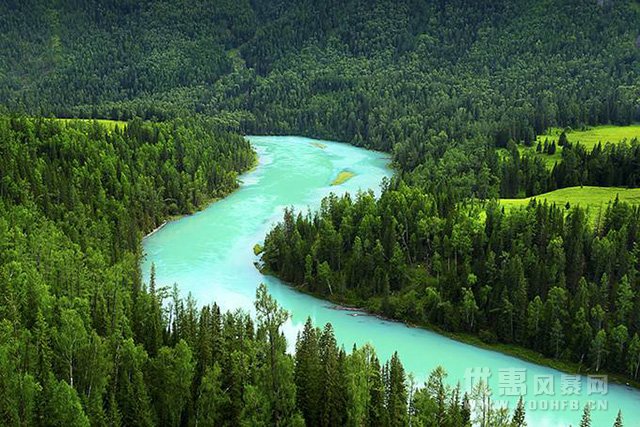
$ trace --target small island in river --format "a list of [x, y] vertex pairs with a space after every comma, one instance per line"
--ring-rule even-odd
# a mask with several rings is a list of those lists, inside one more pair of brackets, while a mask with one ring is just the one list
[[333, 186], [342, 184], [355, 176], [355, 173], [352, 172], [347, 170], [342, 170], [332, 182], [331, 185]]

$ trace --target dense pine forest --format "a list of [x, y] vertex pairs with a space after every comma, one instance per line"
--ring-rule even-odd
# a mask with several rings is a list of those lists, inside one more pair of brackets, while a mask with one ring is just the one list
[[488, 343], [501, 342], [522, 345], [554, 358], [564, 358], [584, 364], [588, 371], [597, 372], [604, 367], [637, 380], [640, 373], [640, 309], [636, 283], [638, 264], [637, 244], [640, 221], [640, 209], [617, 201], [607, 207], [595, 224], [590, 224], [584, 209], [577, 207], [566, 213], [566, 207], [533, 202], [527, 208], [507, 214], [494, 201], [483, 206], [471, 202], [443, 214], [436, 199], [400, 183], [396, 188], [388, 188], [377, 202], [370, 193], [325, 199], [319, 213], [305, 215], [287, 210], [283, 222], [275, 227], [266, 238], [263, 259], [268, 269], [284, 279], [314, 293], [366, 307], [375, 312], [411, 323], [438, 326], [447, 331], [476, 333]]
[[[266, 269], [305, 291], [366, 308], [384, 316], [445, 331], [475, 335], [488, 344], [504, 343], [575, 364], [584, 372], [609, 372], [633, 382], [640, 379], [639, 207], [614, 200], [594, 213], [570, 204], [558, 206], [535, 201], [523, 209], [505, 210], [495, 199], [533, 196], [571, 186], [639, 187], [640, 147], [638, 140], [605, 140], [588, 148], [569, 131], [603, 124], [626, 125], [640, 121], [640, 3], [629, 0], [431, 0], [322, 1], [296, 0], [198, 0], [194, 1], [8, 0], [0, 2], [0, 249], [0, 423], [8, 425], [364, 425], [401, 426], [524, 425], [524, 403], [511, 413], [492, 407], [488, 389], [481, 385], [467, 394], [450, 384], [440, 367], [418, 385], [405, 373], [398, 355], [381, 362], [369, 346], [345, 350], [337, 345], [331, 324], [319, 329], [308, 321], [290, 354], [280, 328], [288, 316], [261, 286], [255, 300], [255, 319], [243, 312], [223, 313], [213, 302], [181, 298], [178, 292], [141, 279], [141, 238], [171, 217], [191, 213], [238, 188], [237, 176], [255, 165], [256, 155], [241, 134], [294, 134], [338, 140], [390, 153], [396, 172], [377, 199], [369, 192], [325, 199], [319, 211], [305, 214], [288, 210], [266, 238], [262, 260]], [[557, 142], [535, 142], [551, 126], [567, 130]], [[67, 118], [106, 119], [110, 122], [59, 120]], [[553, 165], [544, 159], [562, 149]]]
[[548, 127], [608, 123], [625, 124], [640, 118], [637, 107], [640, 47], [636, 43], [640, 10], [635, 1], [531, 1], [521, 0], [477, 1], [359, 0], [314, 2], [305, 0], [237, 1], [57, 1], [2, 1], [0, 36], [0, 103], [32, 113], [117, 119], [170, 117], [190, 112], [229, 116], [246, 132], [294, 133], [335, 139], [398, 152], [407, 168], [420, 162], [430, 141], [437, 145], [457, 145], [481, 135], [504, 147], [509, 139], [531, 141]]

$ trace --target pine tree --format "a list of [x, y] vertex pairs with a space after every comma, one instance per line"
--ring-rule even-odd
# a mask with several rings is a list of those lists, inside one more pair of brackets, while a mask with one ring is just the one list
[[426, 386], [426, 391], [435, 403], [435, 418], [438, 425], [444, 425], [447, 413], [446, 398], [448, 391], [445, 382], [447, 375], [443, 367], [437, 366], [431, 373], [428, 378]]
[[266, 285], [262, 284], [257, 288], [255, 305], [258, 319], [258, 334], [266, 337], [268, 367], [267, 372], [268, 380], [264, 390], [269, 397], [272, 410], [272, 422], [276, 425], [280, 425], [285, 419], [290, 419], [295, 411], [295, 392], [288, 382], [289, 378], [293, 379], [293, 367], [291, 359], [285, 354], [286, 348], [286, 341], [280, 330], [285, 321], [289, 318], [289, 313], [280, 307], [275, 299], [268, 293]]
[[562, 348], [564, 344], [564, 335], [561, 323], [559, 319], [556, 319], [552, 326], [550, 333], [550, 344], [553, 350], [554, 357], [559, 357]]
[[220, 425], [224, 424], [224, 412], [229, 402], [229, 397], [222, 388], [222, 375], [220, 366], [216, 363], [210, 368], [206, 372], [201, 382], [197, 396], [195, 417], [197, 425], [207, 426]]
[[88, 427], [90, 424], [89, 420], [84, 412], [79, 398], [74, 388], [69, 385], [66, 381], [56, 381], [52, 373], [49, 382], [49, 386], [45, 390], [46, 408], [45, 413], [46, 424], [53, 427], [62, 427], [71, 426]]
[[510, 427], [526, 427], [527, 425], [525, 418], [525, 408], [523, 398], [524, 397], [520, 396], [517, 406], [514, 412]]
[[461, 413], [462, 425], [467, 426], [471, 421], [471, 404], [469, 396], [467, 392], [465, 392], [462, 399], [461, 408]]
[[405, 371], [396, 352], [395, 351], [389, 363], [388, 372], [387, 395], [387, 404], [389, 415], [390, 426], [404, 426], [407, 421], [407, 395]]
[[347, 414], [347, 425], [353, 426], [366, 425], [367, 411], [370, 396], [369, 379], [371, 368], [369, 363], [371, 355], [374, 354], [373, 348], [368, 344], [359, 349], [354, 345], [351, 353], [347, 358], [345, 365], [345, 370], [347, 405], [346, 404]]
[[192, 353], [185, 341], [180, 340], [174, 348], [166, 347], [160, 348], [157, 355], [151, 362], [150, 372], [153, 379], [151, 391], [158, 416], [158, 420], [161, 424], [169, 426], [179, 426], [182, 412], [191, 395], [191, 384], [195, 368], [192, 358]]
[[613, 427], [623, 427], [623, 421], [622, 414], [621, 410], [619, 410], [615, 421]]
[[320, 424], [319, 416], [320, 402], [321, 401], [322, 367], [320, 360], [320, 351], [318, 339], [319, 330], [313, 326], [311, 318], [307, 318], [303, 331], [299, 334], [296, 346], [295, 377], [295, 381], [297, 388], [296, 396], [298, 409], [301, 411], [307, 425], [310, 426], [316, 426]]
[[344, 378], [342, 377], [343, 369], [340, 365], [341, 361], [340, 353], [337, 347], [332, 325], [327, 323], [322, 333], [320, 340], [320, 347], [321, 363], [324, 369], [321, 396], [321, 400], [319, 403], [321, 410], [320, 425], [327, 426], [342, 425], [345, 405], [346, 402], [344, 394]]
[[579, 427], [591, 427], [591, 408], [589, 404], [586, 404], [584, 408], [582, 417], [580, 423]]
[[155, 266], [153, 263], [151, 268], [148, 292], [141, 297], [145, 304], [141, 304], [141, 321], [143, 325], [142, 334], [138, 339], [145, 344], [145, 348], [150, 356], [154, 356], [163, 343], [163, 335], [162, 298], [157, 294], [156, 285], [156, 277]]
[[388, 413], [385, 404], [385, 386], [383, 378], [382, 371], [378, 358], [374, 354], [371, 358], [371, 364], [372, 368], [369, 380], [369, 386], [370, 394], [367, 412], [367, 425], [376, 426], [388, 426]]
[[153, 412], [149, 395], [143, 372], [148, 362], [148, 356], [142, 345], [136, 345], [132, 338], [119, 342], [117, 346], [116, 359], [120, 361], [120, 365], [117, 371], [117, 377], [115, 383], [116, 388], [115, 392], [117, 405], [119, 411], [124, 425], [150, 426], [153, 425]]
[[565, 146], [567, 143], [568, 139], [565, 131], [563, 131], [560, 135], [558, 141], [558, 146]]

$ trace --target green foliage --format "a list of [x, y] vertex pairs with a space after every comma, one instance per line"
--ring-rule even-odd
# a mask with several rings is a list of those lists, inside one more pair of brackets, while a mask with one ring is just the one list
[[495, 202], [457, 204], [444, 210], [437, 195], [429, 195], [395, 180], [377, 200], [369, 193], [338, 197], [332, 194], [325, 199], [319, 212], [304, 216], [287, 210], [282, 221], [270, 231], [265, 240], [263, 260], [267, 267], [285, 280], [316, 294], [370, 309], [387, 316], [414, 324], [435, 325], [448, 331], [478, 333], [484, 340], [520, 345], [551, 357], [585, 363], [590, 370], [597, 371], [603, 368], [636, 378], [640, 345], [632, 338], [638, 331], [638, 278], [636, 274], [639, 208], [616, 200], [606, 206], [596, 224], [588, 220], [584, 209], [576, 205], [566, 213], [564, 207], [533, 201], [523, 208], [506, 212]]
[[442, 146], [433, 158], [428, 147], [431, 132], [442, 133], [449, 144], [460, 147], [470, 136], [504, 147], [510, 139], [530, 144], [550, 127], [579, 129], [582, 125], [627, 124], [640, 119], [637, 100], [638, 52], [634, 45], [638, 20], [633, 2], [612, 2], [610, 7], [600, 7], [596, 1], [490, 1], [422, 2], [414, 0], [366, 2], [350, 0], [337, 3], [277, 0], [249, 2], [224, 0], [185, 2], [166, 1], [98, 3], [90, 0], [1, 5], [0, 15], [11, 17], [1, 31], [0, 104], [37, 114], [43, 111], [62, 117], [96, 117], [127, 120], [135, 116], [162, 119], [197, 112], [210, 114], [246, 132], [295, 133], [346, 141], [395, 152], [397, 161], [408, 171], [424, 161], [438, 163], [443, 155]]
[[202, 380], [198, 393], [196, 405], [196, 424], [201, 425], [220, 425], [224, 423], [224, 409], [230, 405], [229, 398], [223, 391], [222, 386], [222, 373], [219, 364], [215, 364], [207, 371]]
[[536, 195], [558, 189], [577, 186], [630, 187], [634, 188], [640, 186], [634, 164], [638, 161], [638, 138], [628, 142], [597, 144], [591, 149], [579, 144], [566, 143], [559, 155], [555, 152], [555, 141], [549, 145], [545, 142], [544, 155], [521, 150], [510, 142], [508, 152], [497, 151], [502, 154], [497, 170], [500, 177], [500, 192], [503, 197], [510, 198]]
[[[0, 309], [0, 383], [4, 398], [0, 402], [1, 423], [9, 425], [247, 425], [404, 425], [408, 422], [407, 387], [404, 370], [397, 354], [382, 368], [372, 347], [355, 348], [349, 356], [337, 344], [331, 324], [320, 331], [308, 321], [296, 344], [297, 354], [289, 354], [282, 329], [289, 316], [261, 285], [256, 293], [256, 323], [246, 312], [221, 313], [217, 305], [198, 307], [193, 299], [157, 286], [153, 265], [148, 284], [141, 284], [139, 237], [172, 214], [189, 212], [214, 196], [225, 194], [237, 185], [231, 178], [252, 164], [253, 156], [245, 140], [198, 119], [152, 124], [137, 120], [107, 129], [101, 123], [1, 117], [0, 124], [3, 176], [0, 186], [0, 283], [4, 299]], [[334, 256], [341, 244], [337, 230], [321, 246], [329, 258], [328, 271], [341, 264]], [[395, 253], [396, 272], [403, 268], [400, 248]], [[459, 406], [458, 394], [446, 398]]]
[[83, 411], [82, 405], [75, 389], [64, 381], [58, 381], [52, 378], [51, 382], [45, 390], [46, 398], [46, 424], [52, 426], [58, 427], [71, 426], [79, 426], [88, 427], [90, 423], [88, 418]]
[[[262, 287], [258, 296], [258, 328], [245, 313], [221, 314], [216, 306], [197, 309], [196, 301], [175, 296], [166, 311], [167, 290], [140, 280], [140, 238], [170, 217], [191, 212], [237, 188], [237, 175], [255, 163], [249, 143], [229, 130], [257, 133], [296, 133], [346, 141], [392, 153], [402, 178], [387, 183], [380, 201], [367, 194], [326, 200], [319, 215], [295, 218], [290, 210], [267, 238], [262, 259], [278, 275], [313, 292], [368, 305], [391, 317], [479, 334], [487, 339], [526, 346], [551, 356], [583, 361], [638, 378], [640, 363], [637, 257], [638, 209], [615, 200], [590, 224], [579, 204], [603, 197], [578, 195], [562, 202], [567, 210], [526, 200], [527, 208], [506, 213], [492, 201], [479, 206], [468, 198], [527, 197], [576, 186], [638, 187], [639, 143], [619, 127], [582, 127], [638, 122], [638, 50], [634, 45], [638, 20], [633, 2], [532, 1], [390, 1], [366, 2], [250, 1], [49, 2], [1, 2], [0, 57], [0, 106], [37, 115], [111, 119], [98, 122], [0, 116], [0, 314], [4, 331], [0, 345], [3, 385], [14, 400], [0, 403], [4, 422], [29, 424], [36, 416], [54, 425], [134, 425], [207, 423], [300, 425], [383, 425], [436, 418], [456, 426], [479, 418], [469, 410], [469, 398], [483, 408], [481, 423], [504, 422], [505, 413], [491, 410], [486, 387], [463, 399], [456, 390], [441, 390], [438, 372], [425, 390], [409, 391], [397, 355], [383, 368], [374, 354], [346, 353], [336, 345], [330, 326], [320, 331], [307, 324], [298, 344], [299, 358], [287, 354], [280, 328], [286, 318]], [[568, 129], [557, 135], [540, 135], [550, 129]], [[202, 112], [213, 119], [184, 118]], [[152, 124], [134, 118], [166, 121]]]
[[[1, 116], [0, 125], [3, 179], [0, 183], [0, 275], [6, 302], [0, 310], [2, 325], [15, 331], [15, 336], [4, 334], [0, 343], [0, 361], [4, 372], [12, 372], [3, 386], [16, 401], [3, 401], [3, 421], [8, 424], [38, 424], [35, 419], [46, 419], [50, 425], [116, 424], [151, 425], [155, 423], [178, 424], [191, 393], [193, 364], [190, 350], [184, 343], [164, 348], [167, 324], [153, 278], [148, 290], [139, 283], [140, 237], [173, 213], [188, 213], [210, 199], [227, 193], [237, 186], [235, 176], [253, 164], [253, 154], [247, 141], [204, 120], [193, 119], [154, 124], [137, 121], [106, 127], [101, 122], [63, 121]], [[150, 371], [162, 384], [150, 382]], [[33, 349], [20, 355], [16, 347]], [[150, 398], [160, 405], [152, 410]], [[136, 337], [145, 347], [133, 343]], [[174, 390], [166, 393], [169, 382]]]

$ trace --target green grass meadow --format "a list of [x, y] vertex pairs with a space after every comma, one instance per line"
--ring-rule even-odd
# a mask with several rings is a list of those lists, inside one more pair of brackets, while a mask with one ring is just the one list
[[608, 143], [616, 144], [625, 141], [630, 141], [635, 138], [640, 139], [640, 124], [624, 126], [606, 125], [593, 127], [582, 130], [577, 130], [557, 128], [551, 128], [544, 134], [538, 135], [534, 144], [530, 147], [519, 145], [519, 150], [521, 154], [528, 153], [534, 154], [544, 160], [550, 170], [556, 162], [560, 162], [562, 158], [562, 147], [558, 146], [555, 153], [551, 155], [536, 152], [536, 147], [538, 142], [543, 144], [546, 139], [549, 143], [558, 141], [560, 135], [563, 131], [566, 131], [568, 141], [573, 144], [579, 143], [589, 151], [599, 143], [605, 144]]
[[106, 128], [112, 131], [117, 127], [124, 128], [128, 123], [124, 121], [111, 120], [105, 119], [88, 119], [66, 118], [57, 118], [58, 121], [65, 123], [78, 122], [89, 123], [96, 122], [100, 124]]
[[[576, 130], [566, 129], [567, 140], [573, 144], [579, 143], [589, 149], [591, 149], [599, 143], [604, 144], [608, 142], [616, 144], [625, 140], [629, 141], [635, 138], [640, 139], [640, 124], [636, 124], [625, 126], [606, 125], [589, 128], [584, 130]], [[552, 128], [542, 135], [538, 135], [537, 140], [543, 142], [548, 138], [549, 142], [555, 141], [557, 143], [559, 137], [563, 130], [562, 128]]]
[[616, 187], [604, 187], [585, 186], [581, 187], [572, 187], [560, 189], [533, 197], [518, 199], [501, 199], [500, 203], [507, 210], [519, 207], [527, 206], [532, 199], [540, 201], [546, 201], [561, 206], [565, 206], [568, 202], [570, 207], [579, 206], [584, 208], [588, 208], [590, 218], [595, 218], [601, 210], [606, 209], [608, 203], [612, 201], [617, 197], [622, 201], [632, 204], [640, 204], [640, 188], [631, 189]]

